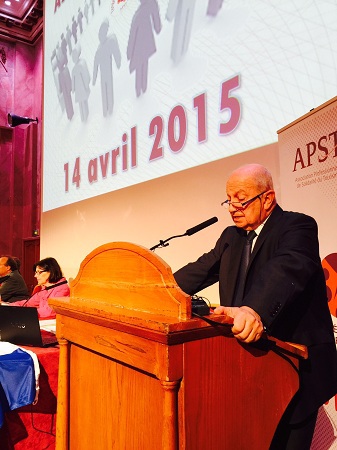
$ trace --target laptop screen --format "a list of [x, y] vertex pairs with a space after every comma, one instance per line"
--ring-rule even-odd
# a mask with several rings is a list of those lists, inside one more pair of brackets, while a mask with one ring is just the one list
[[[34, 307], [12, 306], [0, 306], [0, 341], [6, 341], [18, 345], [27, 345], [39, 347], [45, 346], [42, 339], [37, 309]], [[57, 344], [56, 336], [54, 335], [54, 344]], [[49, 341], [48, 343], [50, 346], [53, 342]], [[43, 335], [47, 335], [45, 331]]]

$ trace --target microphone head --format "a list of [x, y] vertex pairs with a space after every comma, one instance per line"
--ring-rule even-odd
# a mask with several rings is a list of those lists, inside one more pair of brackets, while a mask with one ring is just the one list
[[199, 231], [217, 222], [218, 220], [218, 218], [217, 217], [213, 217], [203, 222], [198, 225], [187, 230], [185, 234], [189, 236], [190, 236]]

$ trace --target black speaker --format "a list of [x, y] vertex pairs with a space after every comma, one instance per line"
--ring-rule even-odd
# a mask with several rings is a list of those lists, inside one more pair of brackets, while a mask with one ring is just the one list
[[10, 113], [8, 113], [8, 123], [11, 127], [15, 127], [19, 125], [26, 124], [30, 124], [28, 123], [34, 122], [38, 123], [38, 118], [36, 117], [35, 119], [31, 118], [18, 116]]

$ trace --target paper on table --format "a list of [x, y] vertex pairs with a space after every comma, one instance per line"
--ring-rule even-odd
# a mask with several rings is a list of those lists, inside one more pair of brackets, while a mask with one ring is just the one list
[[51, 332], [56, 333], [56, 319], [42, 319], [40, 320], [39, 321], [41, 330], [45, 330]]

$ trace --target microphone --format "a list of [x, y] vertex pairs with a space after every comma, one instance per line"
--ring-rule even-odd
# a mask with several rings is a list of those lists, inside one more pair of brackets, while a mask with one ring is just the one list
[[218, 218], [217, 217], [213, 217], [213, 218], [207, 220], [187, 230], [184, 234], [173, 236], [165, 240], [160, 240], [158, 244], [150, 248], [151, 251], [155, 251], [154, 250], [159, 247], [164, 247], [169, 246], [168, 241], [174, 238], [185, 236], [187, 235], [190, 236], [203, 229], [217, 222]]
[[21, 305], [22, 307], [26, 306], [26, 305], [30, 299], [30, 296], [27, 300], [26, 298], [26, 301]]
[[189, 236], [190, 236], [213, 224], [217, 222], [218, 220], [218, 218], [217, 217], [213, 217], [187, 230], [185, 234]]

